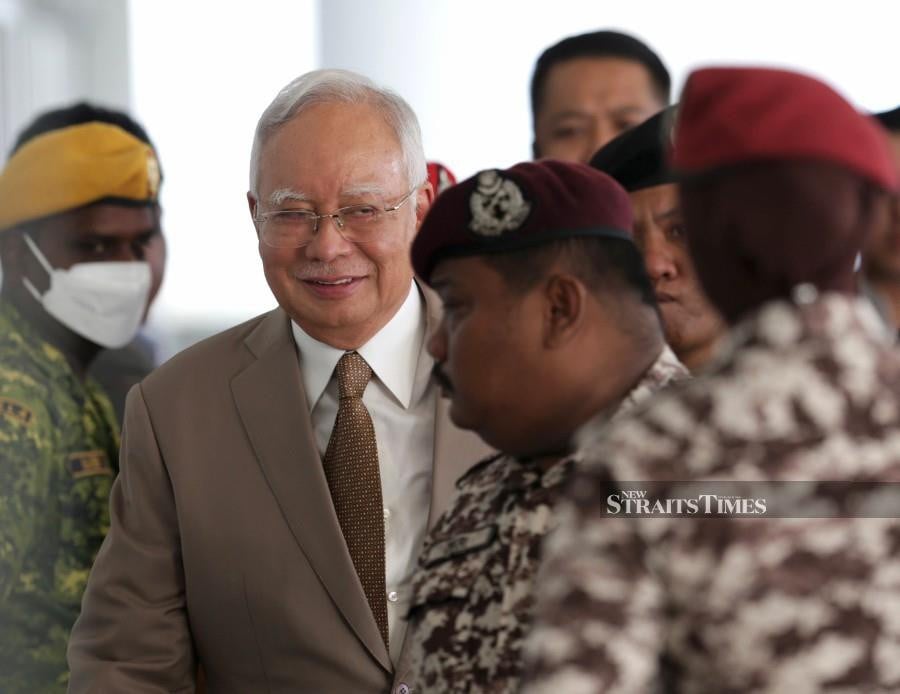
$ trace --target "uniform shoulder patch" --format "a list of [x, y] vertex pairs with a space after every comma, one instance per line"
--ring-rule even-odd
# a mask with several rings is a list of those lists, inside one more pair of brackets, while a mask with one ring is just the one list
[[30, 425], [34, 419], [34, 413], [30, 408], [21, 402], [11, 398], [0, 396], [0, 417], [17, 422], [23, 425]]
[[436, 543], [430, 547], [422, 558], [422, 565], [427, 568], [455, 556], [461, 555], [486, 546], [492, 543], [497, 534], [497, 526], [493, 524], [464, 533], [460, 533], [446, 540]]
[[100, 449], [95, 450], [83, 451], [73, 453], [68, 456], [66, 460], [66, 466], [73, 478], [76, 479], [98, 475], [113, 475], [113, 471], [108, 457], [106, 451]]

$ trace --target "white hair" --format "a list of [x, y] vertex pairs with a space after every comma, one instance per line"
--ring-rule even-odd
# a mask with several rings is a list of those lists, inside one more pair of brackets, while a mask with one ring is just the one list
[[401, 97], [390, 90], [378, 86], [368, 78], [350, 71], [334, 69], [325, 69], [309, 72], [295, 79], [283, 88], [262, 114], [256, 128], [250, 159], [250, 192], [257, 195], [261, 151], [269, 137], [280, 127], [299, 115], [303, 110], [317, 104], [328, 103], [369, 104], [377, 110], [394, 132], [398, 140], [406, 167], [410, 187], [420, 184], [427, 178], [426, 163], [418, 120], [408, 103]]

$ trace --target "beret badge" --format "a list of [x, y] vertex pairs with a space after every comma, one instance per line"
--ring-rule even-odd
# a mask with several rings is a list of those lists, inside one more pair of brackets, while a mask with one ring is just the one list
[[501, 176], [498, 170], [487, 170], [478, 175], [476, 186], [469, 199], [469, 206], [472, 216], [469, 226], [470, 231], [483, 236], [499, 236], [508, 231], [513, 231], [520, 228], [528, 216], [531, 206], [524, 196], [521, 189], [513, 180]]

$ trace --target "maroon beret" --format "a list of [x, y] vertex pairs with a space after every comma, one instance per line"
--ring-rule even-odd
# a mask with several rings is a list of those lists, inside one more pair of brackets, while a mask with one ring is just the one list
[[427, 282], [436, 264], [443, 258], [489, 254], [523, 249], [563, 239], [578, 237], [603, 237], [631, 240], [633, 217], [628, 193], [609, 176], [585, 165], [551, 160], [520, 163], [508, 169], [488, 169], [446, 190], [434, 201], [412, 245], [412, 261], [416, 274]]
[[873, 120], [861, 114], [833, 89], [813, 78], [784, 70], [756, 68], [706, 68], [692, 72], [684, 87], [676, 121], [672, 165], [680, 174], [693, 175], [740, 163], [760, 161], [805, 160], [829, 162], [846, 168], [884, 189], [898, 190], [898, 174], [890, 155], [886, 136]]

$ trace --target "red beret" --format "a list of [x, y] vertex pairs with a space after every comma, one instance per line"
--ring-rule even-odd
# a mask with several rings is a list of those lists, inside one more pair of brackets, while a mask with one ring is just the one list
[[722, 167], [746, 162], [788, 160], [816, 160], [841, 165], [887, 190], [898, 190], [898, 173], [891, 159], [885, 134], [871, 119], [861, 114], [833, 89], [813, 78], [784, 70], [752, 68], [708, 68], [695, 71], [689, 77], [683, 91], [676, 122], [672, 160], [674, 168], [682, 174], [699, 174]]
[[513, 251], [572, 237], [603, 237], [630, 240], [633, 220], [629, 197], [625, 190], [609, 176], [585, 165], [551, 160], [521, 163], [505, 170], [489, 169], [447, 189], [434, 201], [412, 245], [412, 260], [416, 274], [428, 282], [435, 265], [443, 258]]

